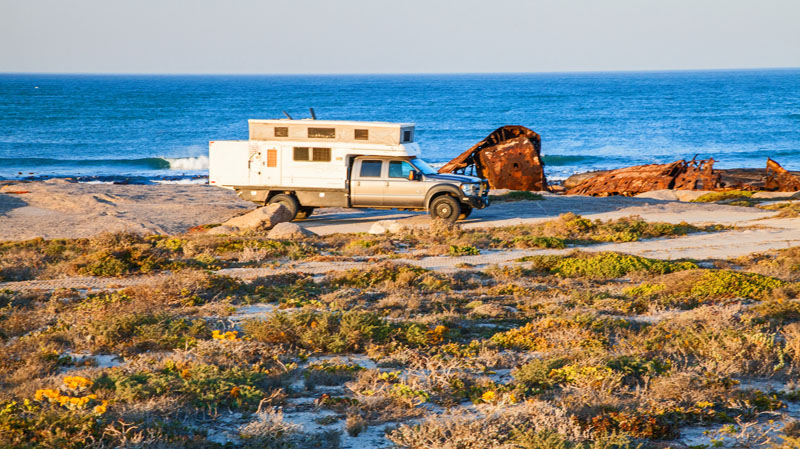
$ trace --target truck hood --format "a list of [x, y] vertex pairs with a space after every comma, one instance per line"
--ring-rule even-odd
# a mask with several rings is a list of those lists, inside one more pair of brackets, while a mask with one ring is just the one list
[[453, 182], [458, 183], [479, 183], [483, 179], [476, 177], [464, 175], [450, 174], [428, 174], [424, 175], [424, 180], [436, 180]]

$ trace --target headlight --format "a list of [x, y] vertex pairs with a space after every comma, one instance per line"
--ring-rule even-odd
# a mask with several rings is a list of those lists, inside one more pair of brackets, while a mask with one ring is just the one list
[[462, 184], [461, 187], [462, 192], [467, 196], [473, 196], [478, 195], [480, 189], [479, 184]]

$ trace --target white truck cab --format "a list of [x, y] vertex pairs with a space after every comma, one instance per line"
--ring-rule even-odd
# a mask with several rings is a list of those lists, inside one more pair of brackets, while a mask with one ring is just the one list
[[241, 198], [260, 204], [282, 203], [299, 218], [306, 218], [318, 207], [351, 207], [429, 210], [432, 216], [452, 221], [468, 216], [473, 208], [488, 207], [488, 183], [478, 178], [463, 175], [439, 174], [420, 158], [420, 147], [414, 140], [414, 125], [404, 123], [303, 120], [249, 120], [250, 139], [245, 141], [212, 141], [209, 145], [209, 183], [236, 191]]

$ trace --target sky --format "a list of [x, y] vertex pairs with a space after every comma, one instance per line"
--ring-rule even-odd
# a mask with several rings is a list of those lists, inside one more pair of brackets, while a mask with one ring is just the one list
[[542, 72], [800, 67], [800, 1], [796, 0], [409, 0], [219, 0], [0, 0], [0, 72], [263, 74], [308, 73], [424, 73]]

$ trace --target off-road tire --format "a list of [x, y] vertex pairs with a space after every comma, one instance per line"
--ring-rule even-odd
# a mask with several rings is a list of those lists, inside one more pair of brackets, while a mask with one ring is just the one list
[[462, 220], [468, 218], [471, 214], [473, 210], [472, 206], [467, 205], [465, 204], [461, 204], [461, 213], [457, 219]]
[[455, 222], [461, 214], [461, 204], [454, 198], [447, 195], [443, 195], [438, 197], [437, 197], [430, 203], [429, 210], [430, 215], [435, 219], [441, 219], [450, 222]]
[[295, 219], [301, 220], [306, 219], [312, 215], [314, 211], [315, 208], [311, 207], [303, 207], [301, 206], [298, 210]]
[[293, 195], [285, 194], [279, 194], [272, 197], [268, 202], [268, 204], [281, 204], [289, 210], [291, 217], [290, 221], [296, 218], [300, 209], [300, 206], [297, 200]]

